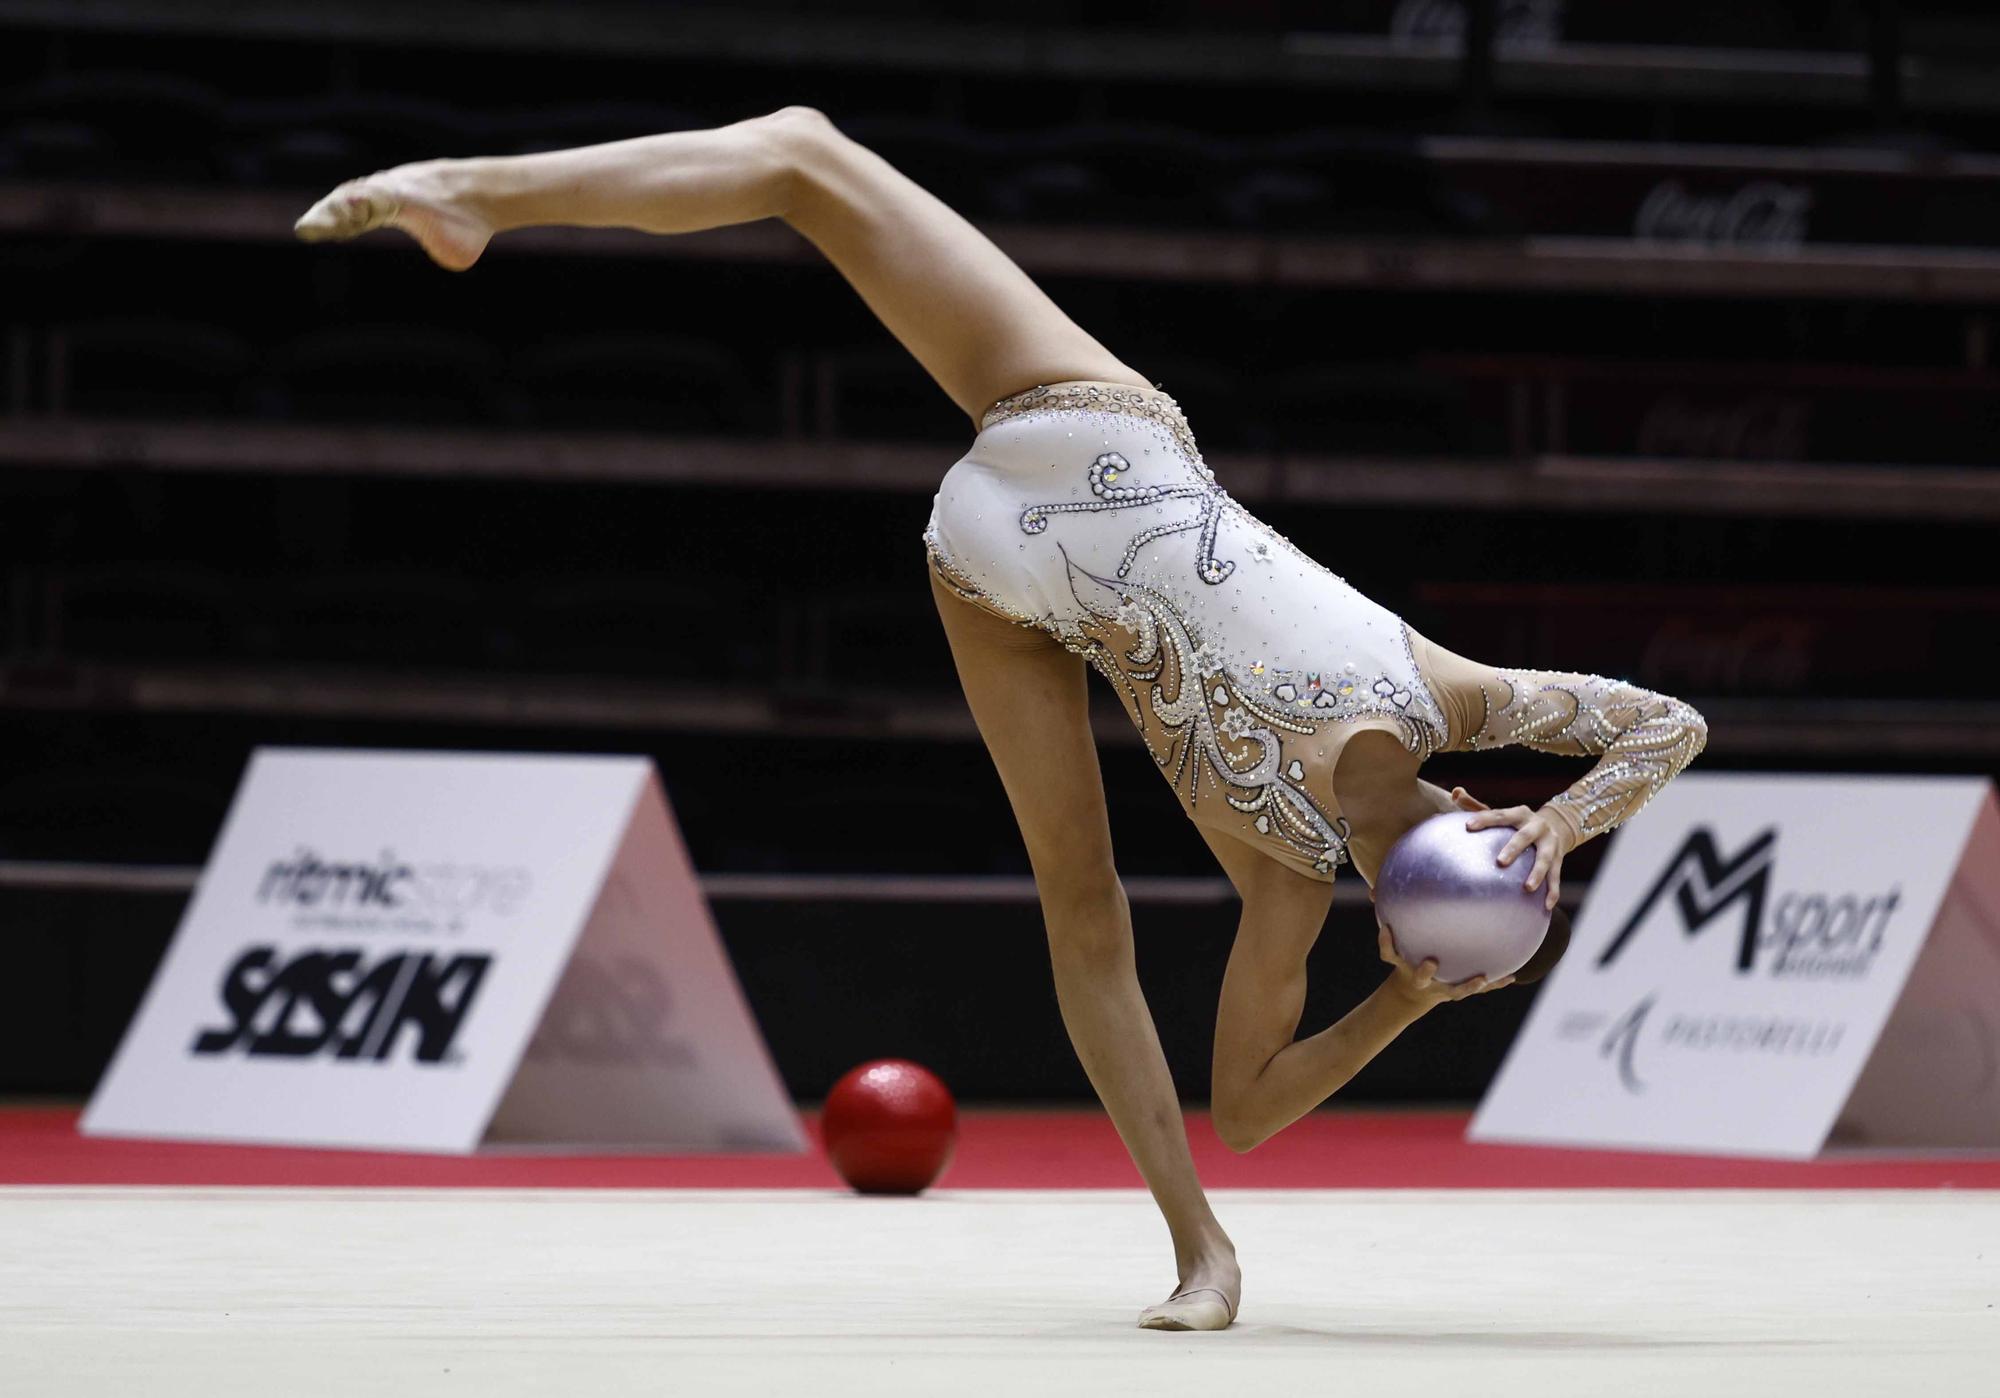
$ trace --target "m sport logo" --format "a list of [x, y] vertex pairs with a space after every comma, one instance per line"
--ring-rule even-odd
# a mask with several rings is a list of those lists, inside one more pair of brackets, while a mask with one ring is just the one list
[[[1767, 827], [1734, 852], [1725, 853], [1711, 828], [1693, 828], [1597, 958], [1596, 967], [1604, 970], [1628, 950], [1642, 930], [1677, 919], [1684, 940], [1696, 939], [1711, 923], [1736, 927], [1738, 934], [1733, 966], [1737, 974], [1803, 979], [1858, 979], [1866, 975], [1880, 949], [1901, 895], [1899, 884], [1874, 894], [1826, 889], [1775, 889], [1779, 828]], [[1723, 914], [1735, 914], [1733, 925]]]
[[[1715, 927], [1735, 931], [1728, 977], [1831, 981], [1864, 979], [1878, 954], [1901, 896], [1899, 885], [1874, 894], [1819, 888], [1785, 888], [1778, 868], [1779, 827], [1764, 827], [1736, 849], [1725, 848], [1710, 827], [1696, 826], [1672, 853], [1595, 960], [1599, 972], [1626, 958], [1641, 940], [1660, 941], [1660, 924], [1678, 924], [1683, 945]], [[1706, 1055], [1815, 1058], [1838, 1052], [1846, 1029], [1841, 1021], [1759, 1008], [1672, 1006], [1654, 989], [1607, 1025], [1604, 1013], [1575, 1011], [1564, 1019], [1563, 1038], [1598, 1036], [1598, 1055], [1614, 1063], [1622, 1086], [1632, 1094], [1646, 1091], [1640, 1050]]]

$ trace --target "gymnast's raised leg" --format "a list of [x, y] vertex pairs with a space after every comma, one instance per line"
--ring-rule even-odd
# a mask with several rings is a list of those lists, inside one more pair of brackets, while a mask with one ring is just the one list
[[345, 183], [314, 205], [295, 227], [309, 241], [350, 237], [384, 224], [403, 228], [448, 270], [468, 269], [496, 233], [531, 226], [621, 227], [668, 235], [777, 217], [811, 240], [962, 410], [975, 417], [999, 398], [1036, 384], [1074, 378], [1148, 384], [1066, 316], [1030, 278], [966, 220], [872, 152], [841, 135], [818, 111], [795, 107], [721, 128], [657, 135], [534, 155], [418, 162]]

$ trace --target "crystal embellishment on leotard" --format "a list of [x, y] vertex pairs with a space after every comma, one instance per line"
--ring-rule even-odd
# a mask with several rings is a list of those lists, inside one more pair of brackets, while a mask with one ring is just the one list
[[1310, 794], [1280, 782], [1283, 733], [1310, 738], [1315, 728], [1267, 706], [1259, 696], [1237, 684], [1225, 670], [1203, 674], [1193, 663], [1202, 650], [1179, 611], [1162, 595], [1147, 587], [1117, 584], [1089, 573], [1072, 562], [1068, 565], [1077, 601], [1090, 613], [1112, 623], [1117, 611], [1099, 598], [1130, 595], [1147, 611], [1148, 624], [1135, 633], [1107, 626], [1093, 632], [1098, 645], [1089, 659], [1119, 693], [1150, 751], [1193, 817], [1203, 821], [1219, 796], [1226, 809], [1262, 822], [1258, 832], [1277, 840], [1293, 858], [1324, 875], [1346, 859], [1344, 823], [1328, 816]]
[[1039, 535], [1047, 529], [1050, 515], [1070, 513], [1102, 513], [1170, 500], [1198, 499], [1197, 511], [1192, 519], [1152, 527], [1139, 533], [1126, 546], [1115, 576], [1127, 578], [1141, 549], [1158, 539], [1191, 530], [1200, 530], [1195, 571], [1205, 584], [1220, 585], [1236, 568], [1234, 560], [1217, 560], [1214, 556], [1217, 529], [1226, 494], [1209, 479], [1205, 484], [1180, 486], [1123, 486], [1114, 484], [1131, 465], [1123, 455], [1114, 451], [1099, 454], [1087, 467], [1086, 478], [1095, 500], [1030, 505], [1020, 515], [1020, 529], [1028, 535]]
[[[1326, 684], [1312, 691], [1308, 675], [1278, 684], [1295, 696], [1289, 704], [1264, 686], [1247, 684], [1227, 666], [1203, 663], [1222, 658], [1221, 647], [1198, 637], [1198, 626], [1166, 594], [1142, 584], [1101, 577], [1066, 558], [1072, 594], [1081, 608], [1101, 624], [1082, 627], [1094, 644], [1082, 652], [1118, 692], [1151, 754], [1197, 822], [1211, 821], [1217, 794], [1228, 811], [1251, 816], [1251, 827], [1300, 868], [1325, 877], [1346, 860], [1347, 826], [1307, 787], [1309, 772], [1295, 750], [1330, 722], [1393, 718], [1411, 751], [1429, 753], [1435, 737], [1411, 691], [1385, 676], [1342, 701]], [[1128, 622], [1134, 605], [1146, 616], [1146, 624], [1135, 629]]]
[[1190, 427], [1175, 400], [1164, 392], [1122, 385], [1088, 382], [1072, 382], [1039, 386], [996, 402], [981, 418], [982, 430], [1027, 412], [1055, 410], [1113, 411], [1154, 421], [1168, 430], [1177, 446], [1204, 479], [1213, 480], [1213, 472], [1204, 463]]
[[1633, 815], [1704, 749], [1708, 730], [1700, 712], [1682, 701], [1620, 681], [1590, 674], [1531, 671], [1498, 671], [1505, 693], [1481, 692], [1486, 704], [1480, 727], [1466, 741], [1467, 748], [1491, 748], [1517, 743], [1544, 751], [1603, 759], [1579, 780], [1546, 803], [1574, 825], [1580, 840], [1605, 832]]
[[1048, 616], [1032, 616], [1009, 604], [1003, 597], [981, 586], [948, 559], [934, 530], [927, 527], [923, 537], [927, 558], [935, 575], [953, 593], [964, 600], [1015, 624], [1041, 631], [1055, 639], [1068, 650], [1089, 658], [1097, 645], [1073, 623], [1065, 619]]
[[[1239, 707], [1227, 709], [1224, 713], [1220, 725], [1223, 732], [1232, 738], [1241, 739], [1247, 738], [1257, 731], [1256, 721], [1246, 709]], [[1219, 686], [1217, 693], [1226, 693]]]

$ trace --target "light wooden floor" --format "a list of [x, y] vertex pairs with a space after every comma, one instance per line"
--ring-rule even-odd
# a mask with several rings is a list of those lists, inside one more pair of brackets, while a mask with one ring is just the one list
[[1011, 1394], [1590, 1395], [1595, 1398], [1900, 1394], [1940, 1398], [2000, 1393], [2000, 1195], [1941, 1192], [1223, 1192], [1216, 1206], [1237, 1239], [1248, 1281], [1240, 1324], [1221, 1335], [1142, 1333], [1132, 1318], [1171, 1287], [1164, 1234], [1143, 1195], [1119, 1192], [950, 1191], [910, 1202], [788, 1192], [165, 1190], [64, 1188], [0, 1190], [0, 1392], [9, 1395], [400, 1396], [518, 1394]]

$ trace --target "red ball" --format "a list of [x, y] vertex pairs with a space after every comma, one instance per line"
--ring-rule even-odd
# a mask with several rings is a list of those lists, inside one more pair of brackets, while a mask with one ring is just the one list
[[922, 1066], [900, 1058], [866, 1062], [845, 1074], [828, 1093], [821, 1119], [822, 1138], [836, 1171], [856, 1190], [863, 1193], [916, 1194], [935, 1181], [948, 1163], [955, 1143], [956, 1117], [954, 1098], [941, 1080]]

